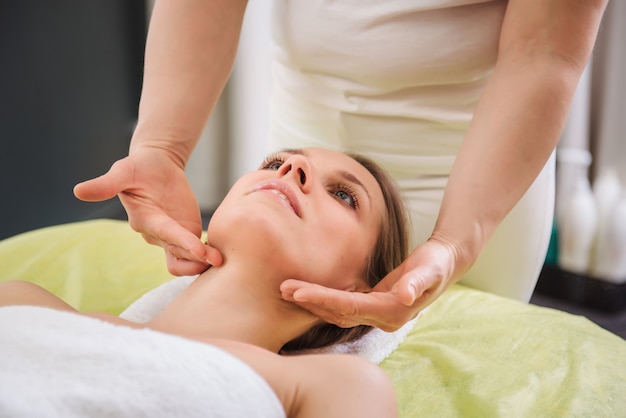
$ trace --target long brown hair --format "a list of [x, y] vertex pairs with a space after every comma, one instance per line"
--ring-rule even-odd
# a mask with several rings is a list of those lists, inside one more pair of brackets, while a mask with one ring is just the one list
[[[382, 191], [386, 212], [381, 220], [380, 231], [376, 242], [364, 269], [365, 276], [370, 287], [374, 287], [377, 283], [396, 267], [401, 264], [408, 254], [409, 238], [409, 223], [405, 203], [401, 197], [396, 183], [384, 170], [369, 158], [358, 154], [346, 153], [352, 158], [359, 163], [373, 175]], [[313, 327], [303, 334], [285, 344], [280, 351], [285, 353], [325, 347], [334, 344], [356, 340], [370, 331], [373, 327], [365, 325], [360, 325], [350, 328], [342, 328], [333, 324], [323, 323]]]

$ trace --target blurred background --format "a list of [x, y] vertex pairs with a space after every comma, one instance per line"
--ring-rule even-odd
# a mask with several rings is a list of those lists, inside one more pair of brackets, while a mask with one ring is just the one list
[[[104, 217], [126, 219], [118, 199], [100, 203], [83, 203], [73, 197], [72, 188], [78, 182], [103, 174], [115, 160], [125, 156], [135, 122], [141, 86], [144, 43], [152, 2], [141, 0], [60, 0], [53, 2], [38, 0], [0, 1], [0, 218], [0, 239], [43, 226]], [[219, 202], [235, 179], [258, 164], [265, 153], [264, 146], [267, 129], [267, 97], [270, 87], [270, 1], [254, 1], [249, 3], [234, 72], [187, 168], [191, 181], [203, 211], [209, 213]], [[592, 61], [582, 79], [559, 149], [582, 149], [573, 162], [558, 163], [561, 168], [584, 173], [590, 181], [608, 166], [617, 171], [622, 185], [626, 185], [626, 80], [626, 26], [626, 2], [614, 1], [609, 3]], [[559, 186], [561, 192], [571, 187], [572, 174], [560, 174]]]
[[0, 1], [0, 185], [0, 238], [42, 226], [98, 216], [117, 215], [120, 209], [117, 201], [91, 205], [80, 203], [73, 198], [72, 187], [79, 180], [104, 172], [112, 161], [126, 154], [135, 116], [141, 87], [142, 59], [146, 26], [145, 5], [138, 1], [71, 1], [53, 2], [27, 0], [18, 2]]
[[[71, 192], [75, 184], [106, 172], [114, 161], [126, 155], [136, 120], [141, 87], [145, 38], [153, 1], [135, 0], [63, 0], [52, 2], [38, 0], [0, 1], [0, 239], [40, 227], [96, 218], [127, 218], [118, 198], [102, 203], [87, 203], [77, 200]], [[225, 91], [206, 128], [187, 169], [202, 210], [209, 213], [219, 203], [234, 179], [258, 165], [264, 155], [267, 109], [266, 103], [269, 90], [269, 2], [249, 2], [236, 67]]]

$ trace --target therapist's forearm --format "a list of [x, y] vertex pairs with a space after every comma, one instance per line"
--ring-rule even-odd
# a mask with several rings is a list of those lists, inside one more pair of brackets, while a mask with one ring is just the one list
[[154, 147], [164, 150], [183, 168], [197, 142], [207, 120], [219, 97], [230, 74], [237, 48], [246, 2], [241, 0], [157, 0], [151, 17], [146, 46], [143, 86], [139, 108], [138, 123], [131, 142], [130, 154], [142, 147]]
[[433, 237], [453, 245], [457, 254], [457, 259], [468, 268], [478, 255], [499, 224], [530, 186], [546, 162], [557, 143], [576, 84], [546, 67], [540, 71], [526, 71], [512, 72], [503, 70], [501, 75], [495, 73], [483, 94], [472, 124], [461, 147], [448, 182]]
[[508, 0], [499, 46], [499, 57], [492, 76], [486, 85], [458, 154], [447, 185], [438, 219], [431, 239], [438, 240], [452, 247], [456, 255], [456, 280], [472, 264], [499, 224], [529, 188], [545, 164], [556, 145], [565, 122], [578, 81], [591, 53], [606, 2], [605, 0]]

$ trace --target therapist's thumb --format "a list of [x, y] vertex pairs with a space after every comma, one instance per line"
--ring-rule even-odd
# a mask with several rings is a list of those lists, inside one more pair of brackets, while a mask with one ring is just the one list
[[125, 180], [125, 169], [116, 162], [108, 172], [98, 177], [79, 183], [74, 186], [73, 192], [76, 197], [82, 201], [93, 202], [101, 201], [110, 199], [116, 196], [121, 192], [126, 189]]
[[406, 306], [412, 306], [418, 298], [422, 296], [427, 289], [426, 282], [424, 276], [415, 271], [411, 271], [404, 274], [400, 279], [396, 285], [396, 290], [399, 300]]

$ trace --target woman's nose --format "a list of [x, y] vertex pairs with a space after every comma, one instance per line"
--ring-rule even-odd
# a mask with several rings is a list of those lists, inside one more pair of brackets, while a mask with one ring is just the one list
[[293, 178], [303, 192], [307, 193], [311, 190], [313, 170], [306, 157], [299, 155], [291, 155], [283, 164], [280, 169], [280, 175], [284, 177], [289, 177]]

